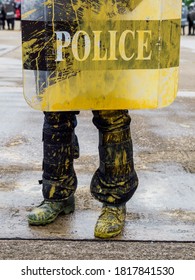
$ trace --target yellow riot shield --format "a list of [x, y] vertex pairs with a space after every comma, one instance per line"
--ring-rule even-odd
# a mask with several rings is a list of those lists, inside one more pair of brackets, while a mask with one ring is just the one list
[[181, 0], [65, 0], [23, 0], [22, 9], [22, 39], [23, 61], [24, 92], [27, 103], [33, 108], [45, 111], [58, 111], [90, 109], [96, 110], [109, 109], [133, 109], [156, 108], [169, 105], [176, 96], [178, 84], [180, 35]]

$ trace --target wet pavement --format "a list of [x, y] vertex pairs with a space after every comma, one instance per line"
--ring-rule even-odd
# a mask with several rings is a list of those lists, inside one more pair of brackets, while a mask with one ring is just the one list
[[[92, 112], [82, 111], [78, 117], [78, 126], [76, 130], [80, 144], [80, 158], [75, 161], [75, 167], [78, 177], [78, 188], [76, 194], [76, 212], [68, 216], [60, 216], [54, 223], [44, 227], [29, 227], [26, 218], [27, 212], [42, 200], [41, 187], [38, 182], [41, 177], [42, 151], [42, 141], [41, 143], [43, 117], [42, 112], [35, 111], [28, 106], [24, 100], [22, 92], [22, 72], [20, 31], [0, 31], [0, 130], [1, 135], [0, 142], [0, 239], [25, 239], [94, 240], [93, 231], [95, 223], [101, 208], [101, 204], [92, 198], [89, 191], [90, 180], [98, 165], [98, 132], [91, 122]], [[122, 235], [113, 239], [119, 241], [195, 241], [195, 92], [195, 81], [194, 77], [195, 61], [195, 36], [181, 36], [181, 66], [178, 96], [173, 104], [166, 108], [155, 110], [131, 111], [130, 114], [132, 119], [131, 130], [134, 147], [134, 160], [139, 179], [139, 187], [136, 193], [127, 205], [128, 211], [125, 228]]]

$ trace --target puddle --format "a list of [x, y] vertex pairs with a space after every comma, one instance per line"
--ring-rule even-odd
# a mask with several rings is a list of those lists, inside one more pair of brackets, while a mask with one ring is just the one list
[[20, 136], [15, 136], [14, 138], [10, 139], [9, 140], [9, 141], [5, 143], [5, 146], [8, 147], [16, 146], [21, 145], [27, 143], [28, 143], [28, 139], [24, 137]]

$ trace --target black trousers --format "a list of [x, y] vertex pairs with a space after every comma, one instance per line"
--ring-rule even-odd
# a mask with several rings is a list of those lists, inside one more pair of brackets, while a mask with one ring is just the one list
[[[93, 122], [99, 131], [99, 155], [100, 163], [98, 168], [92, 178], [90, 189], [93, 196], [100, 201], [104, 203], [118, 205], [127, 202], [134, 193], [138, 185], [138, 179], [134, 169], [132, 144], [130, 132], [130, 124], [131, 120], [127, 110], [103, 110], [101, 111], [93, 111]], [[76, 116], [79, 112], [74, 111], [70, 112], [44, 112], [45, 116], [43, 130], [43, 147], [44, 151], [43, 164], [43, 195], [45, 200], [59, 201], [65, 199], [75, 192], [77, 185], [77, 179], [74, 168], [73, 160], [79, 156], [79, 150], [77, 138], [75, 134], [75, 128], [77, 124]]]

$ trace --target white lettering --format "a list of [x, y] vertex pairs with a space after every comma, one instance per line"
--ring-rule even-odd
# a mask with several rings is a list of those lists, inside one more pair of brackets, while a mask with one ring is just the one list
[[[71, 42], [71, 35], [66, 31], [56, 31], [56, 61], [64, 61], [63, 52], [64, 54], [64, 49], [68, 47], [71, 48], [73, 57], [78, 61], [85, 61], [90, 56], [93, 61], [105, 61], [107, 60], [112, 61], [117, 60], [121, 57], [125, 61], [129, 61], [134, 58], [137, 60], [151, 60], [152, 52], [150, 44], [152, 35], [151, 30], [138, 30], [134, 31], [130, 30], [125, 30], [120, 34], [115, 30], [108, 30], [108, 36], [103, 36], [101, 31], [93, 31], [93, 36], [89, 35], [86, 31], [80, 30], [73, 35]], [[107, 46], [109, 41], [109, 47], [103, 49], [104, 40], [109, 40], [106, 43]], [[91, 55], [91, 50], [94, 52]], [[93, 46], [91, 49], [91, 45]]]
[[[151, 58], [152, 51], [148, 52], [149, 45], [149, 41], [151, 38], [151, 31], [149, 30], [139, 30], [138, 32], [137, 30], [138, 36], [138, 55], [136, 59], [137, 60], [150, 60]], [[145, 57], [144, 54], [144, 53], [148, 53], [148, 54], [149, 55]]]
[[[77, 31], [73, 37], [72, 42], [72, 51], [74, 56], [76, 60], [81, 61], [83, 61], [87, 59], [90, 53], [91, 45], [90, 38], [88, 34], [84, 31]], [[79, 53], [78, 49], [82, 50], [84, 51], [83, 56], [82, 58], [79, 57]], [[84, 42], [81, 42], [81, 39], [82, 41], [84, 37]], [[78, 47], [79, 45], [79, 49]], [[84, 45], [84, 49], [83, 47]]]
[[125, 47], [125, 43], [127, 34], [130, 34], [132, 37], [134, 41], [135, 37], [135, 32], [130, 30], [125, 30], [121, 35], [119, 42], [119, 50], [120, 54], [123, 59], [123, 60], [128, 61], [132, 59], [134, 57], [135, 53], [134, 53], [129, 57], [127, 57]]
[[54, 33], [56, 33], [56, 34], [57, 54], [55, 62], [56, 61], [62, 61], [64, 60], [62, 56], [62, 49], [67, 47], [69, 46], [71, 42], [71, 38], [69, 33], [66, 31], [59, 31]]
[[107, 50], [105, 50], [105, 53], [103, 57], [101, 57], [100, 53], [101, 49], [100, 45], [101, 46], [100, 34], [101, 36], [102, 31], [93, 31], [94, 35], [94, 58], [92, 60], [98, 61], [103, 60], [107, 60]]

